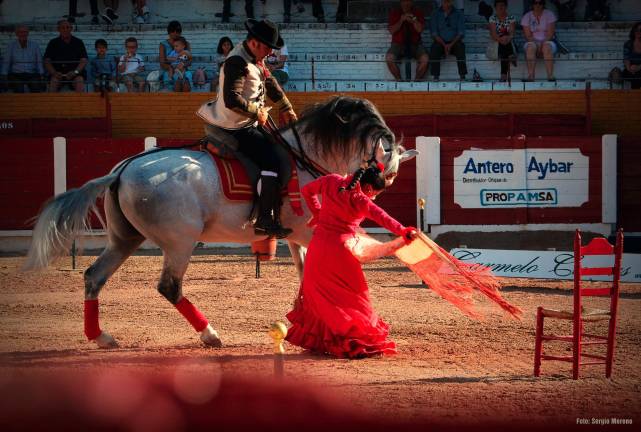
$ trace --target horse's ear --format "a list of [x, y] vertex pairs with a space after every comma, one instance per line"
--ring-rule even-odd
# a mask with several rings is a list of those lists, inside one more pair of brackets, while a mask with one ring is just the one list
[[414, 149], [409, 149], [411, 150], [406, 150], [401, 153], [400, 158], [400, 163], [410, 160], [418, 155], [419, 153], [418, 151]]

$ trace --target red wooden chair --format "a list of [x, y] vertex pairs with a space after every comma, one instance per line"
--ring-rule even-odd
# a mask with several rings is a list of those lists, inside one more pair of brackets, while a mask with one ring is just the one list
[[[606, 377], [611, 377], [614, 355], [617, 309], [619, 294], [619, 283], [621, 267], [621, 259], [623, 247], [623, 230], [618, 230], [616, 238], [616, 243], [614, 247], [604, 238], [595, 238], [586, 246], [581, 246], [581, 233], [577, 229], [574, 241], [574, 274], [573, 311], [554, 310], [538, 307], [537, 312], [534, 369], [534, 376], [540, 376], [541, 360], [548, 360], [572, 362], [573, 379], [578, 379], [580, 366], [587, 365], [606, 364]], [[544, 321], [546, 317], [573, 321], [573, 334], [569, 336], [560, 336], [543, 333]], [[543, 342], [552, 340], [573, 343], [572, 356], [556, 356], [543, 354]], [[610, 308], [603, 310], [595, 309], [591, 310], [585, 309], [582, 305], [582, 298], [590, 296], [610, 296]], [[590, 255], [613, 256], [614, 265], [606, 267], [593, 267], [581, 262], [581, 258]], [[607, 336], [584, 333], [584, 322], [604, 321], [609, 320]], [[591, 288], [583, 288], [582, 283], [582, 276], [610, 276], [607, 287]], [[586, 345], [597, 345], [599, 344], [607, 345], [606, 356], [601, 355], [582, 353], [582, 347]], [[581, 357], [587, 357], [589, 361], [581, 363]]]

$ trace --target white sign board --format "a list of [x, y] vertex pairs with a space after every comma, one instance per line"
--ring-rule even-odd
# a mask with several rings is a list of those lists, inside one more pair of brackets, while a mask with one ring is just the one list
[[578, 207], [588, 201], [589, 171], [589, 158], [581, 154], [578, 148], [564, 149], [517, 149], [495, 150], [466, 150], [459, 156], [454, 159], [454, 202], [464, 208], [503, 208], [526, 207]]
[[[480, 264], [489, 267], [496, 276], [543, 279], [573, 279], [574, 261], [574, 252], [549, 251], [507, 250], [475, 249], [467, 249], [455, 248], [449, 252], [463, 262]], [[641, 283], [641, 254], [623, 254], [622, 260], [621, 281]], [[597, 265], [612, 266], [613, 262], [612, 256], [589, 256], [584, 258], [583, 265], [599, 266]], [[592, 276], [588, 279], [597, 280], [606, 280], [607, 278], [599, 276]]]

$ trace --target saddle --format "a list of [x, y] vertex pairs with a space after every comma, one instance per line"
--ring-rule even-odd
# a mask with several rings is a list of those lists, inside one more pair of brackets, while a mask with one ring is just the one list
[[[217, 166], [224, 195], [228, 200], [239, 202], [255, 202], [257, 198], [255, 186], [260, 174], [260, 169], [249, 159], [237, 150], [239, 146], [237, 141], [233, 136], [214, 126], [205, 125], [206, 136], [200, 140], [201, 149], [209, 153]], [[288, 196], [290, 203], [295, 214], [303, 215], [296, 165], [288, 151], [280, 145], [275, 145], [274, 148], [281, 162], [278, 174], [284, 186], [281, 192], [282, 196]]]

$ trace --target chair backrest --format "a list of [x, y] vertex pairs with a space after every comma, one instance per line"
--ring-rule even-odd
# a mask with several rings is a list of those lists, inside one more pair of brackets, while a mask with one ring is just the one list
[[[619, 283], [621, 268], [621, 261], [623, 246], [623, 230], [617, 231], [616, 239], [616, 243], [613, 247], [604, 237], [599, 237], [595, 238], [586, 245], [582, 246], [580, 230], [576, 230], [574, 242], [574, 304], [575, 314], [581, 310], [581, 297], [588, 296], [610, 296], [612, 300], [611, 305], [613, 313], [616, 309], [616, 305], [619, 294]], [[612, 284], [607, 287], [585, 288], [582, 285], [583, 276], [609, 276], [608, 281]], [[598, 256], [602, 259], [607, 259], [608, 264], [600, 264], [586, 263], [583, 259], [589, 256]]]

